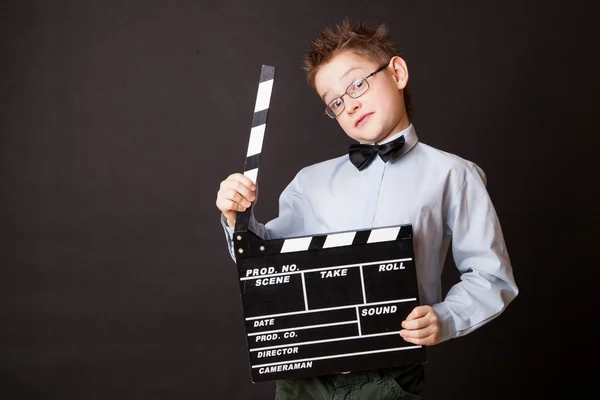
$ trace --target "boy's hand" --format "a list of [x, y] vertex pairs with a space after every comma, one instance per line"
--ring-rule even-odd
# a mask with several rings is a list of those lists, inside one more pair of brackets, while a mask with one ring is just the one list
[[228, 226], [233, 227], [236, 221], [237, 213], [245, 211], [257, 199], [256, 186], [249, 178], [242, 174], [238, 173], [234, 173], [221, 182], [219, 190], [217, 194], [216, 205], [226, 218]]
[[431, 306], [416, 306], [405, 320], [401, 322], [402, 329], [400, 333], [404, 340], [408, 342], [420, 345], [434, 345], [440, 342], [440, 323], [437, 315]]

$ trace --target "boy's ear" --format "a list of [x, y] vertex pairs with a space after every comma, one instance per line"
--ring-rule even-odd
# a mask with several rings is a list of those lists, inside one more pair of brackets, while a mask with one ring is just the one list
[[408, 70], [405, 62], [402, 58], [398, 56], [394, 56], [390, 61], [389, 65], [391, 68], [393, 75], [395, 81], [398, 89], [403, 89], [407, 86], [408, 80]]

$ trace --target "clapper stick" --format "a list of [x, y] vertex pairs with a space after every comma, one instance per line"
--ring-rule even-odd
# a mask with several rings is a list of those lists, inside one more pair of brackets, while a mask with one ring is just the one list
[[[275, 67], [267, 65], [262, 65], [257, 95], [255, 105], [250, 135], [243, 174], [257, 184], [259, 162], [264, 138], [275, 74]], [[236, 219], [235, 231], [240, 232], [247, 231], [251, 209], [249, 207], [246, 211], [239, 213]]]
[[[252, 382], [302, 377], [420, 363], [426, 361], [423, 347], [404, 341], [399, 335], [401, 322], [419, 302], [418, 289], [412, 239], [413, 230], [410, 224], [382, 227], [371, 229], [275, 239], [263, 239], [249, 229], [250, 208], [237, 216], [233, 237]], [[275, 67], [262, 65], [244, 171], [244, 175], [256, 183], [275, 73]]]

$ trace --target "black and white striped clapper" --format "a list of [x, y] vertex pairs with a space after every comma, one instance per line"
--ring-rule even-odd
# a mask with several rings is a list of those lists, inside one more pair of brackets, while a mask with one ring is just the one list
[[[252, 382], [303, 377], [397, 366], [425, 362], [425, 348], [405, 341], [400, 337], [401, 322], [419, 302], [412, 237], [411, 224], [373, 229], [280, 239], [263, 239], [248, 229], [250, 210], [238, 214], [233, 236], [245, 324]], [[275, 72], [272, 66], [263, 66], [259, 86], [246, 161], [245, 175], [256, 182], [259, 158], [263, 142]]]

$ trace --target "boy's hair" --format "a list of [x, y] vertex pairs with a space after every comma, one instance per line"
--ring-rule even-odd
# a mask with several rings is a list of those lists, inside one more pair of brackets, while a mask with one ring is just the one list
[[[383, 23], [378, 26], [376, 30], [369, 29], [364, 22], [358, 22], [354, 27], [347, 18], [334, 29], [328, 27], [321, 31], [319, 38], [313, 40], [304, 58], [303, 67], [307, 75], [307, 79], [311, 86], [315, 89], [315, 76], [321, 66], [329, 62], [342, 51], [350, 51], [373, 61], [380, 65], [387, 63], [393, 57], [399, 55], [393, 45], [387, 25]], [[412, 120], [413, 109], [410, 92], [407, 85], [404, 89], [404, 101], [408, 119]]]

